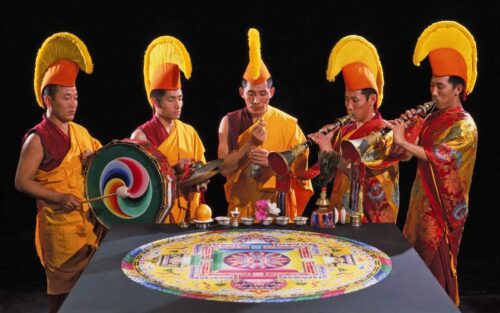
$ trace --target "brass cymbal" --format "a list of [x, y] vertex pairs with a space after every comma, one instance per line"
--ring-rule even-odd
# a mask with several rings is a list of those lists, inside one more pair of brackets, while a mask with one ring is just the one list
[[182, 188], [199, 184], [209, 179], [215, 175], [219, 173], [219, 167], [222, 163], [224, 159], [216, 159], [205, 164], [198, 168], [194, 169], [190, 176], [185, 179], [177, 181], [177, 186]]

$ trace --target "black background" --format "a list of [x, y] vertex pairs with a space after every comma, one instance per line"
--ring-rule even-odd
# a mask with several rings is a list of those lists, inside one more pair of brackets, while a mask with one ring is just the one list
[[[275, 81], [276, 93], [271, 104], [297, 117], [304, 132], [309, 133], [345, 114], [343, 102], [344, 85], [340, 75], [333, 84], [326, 81], [326, 67], [329, 54], [334, 44], [345, 35], [354, 34], [363, 36], [377, 47], [385, 74], [384, 100], [380, 111], [387, 120], [396, 117], [405, 110], [429, 100], [430, 69], [425, 61], [419, 69], [412, 64], [413, 50], [418, 37], [427, 25], [440, 20], [455, 20], [466, 26], [475, 37], [478, 48], [478, 78], [475, 89], [464, 106], [474, 118], [479, 130], [479, 148], [470, 196], [470, 209], [459, 257], [459, 277], [462, 294], [496, 293], [500, 291], [498, 228], [497, 212], [500, 208], [498, 196], [498, 150], [497, 132], [499, 124], [497, 82], [499, 66], [499, 15], [496, 9], [472, 0], [465, 5], [448, 1], [399, 2], [389, 5], [371, 1], [191, 1], [183, 0], [157, 3], [96, 1], [79, 1], [36, 3], [25, 1], [1, 5], [0, 21], [1, 25], [0, 57], [2, 124], [0, 239], [0, 278], [2, 289], [41, 290], [45, 288], [44, 274], [35, 253], [33, 239], [36, 210], [34, 200], [14, 190], [14, 175], [24, 133], [41, 120], [43, 111], [37, 106], [33, 90], [33, 75], [36, 52], [46, 38], [56, 32], [67, 31], [79, 36], [87, 45], [95, 66], [93, 75], [80, 74], [78, 78], [79, 106], [75, 121], [83, 125], [104, 144], [112, 140], [128, 137], [135, 128], [151, 117], [151, 113], [144, 89], [142, 64], [145, 50], [153, 39], [162, 35], [173, 35], [184, 43], [192, 58], [193, 72], [189, 82], [183, 78], [184, 106], [181, 119], [195, 127], [205, 144], [207, 161], [216, 158], [218, 124], [223, 115], [244, 105], [238, 94], [238, 86], [248, 61], [247, 32], [249, 27], [256, 27], [261, 33], [262, 55]], [[401, 201], [398, 224], [401, 229], [405, 219], [411, 186], [415, 176], [416, 162], [401, 163], [400, 183]], [[223, 194], [223, 178], [219, 176], [212, 179], [206, 198], [216, 215], [224, 214], [226, 206]], [[313, 207], [314, 195], [304, 215], [309, 215]], [[316, 161], [316, 148], [312, 148], [310, 162]]]

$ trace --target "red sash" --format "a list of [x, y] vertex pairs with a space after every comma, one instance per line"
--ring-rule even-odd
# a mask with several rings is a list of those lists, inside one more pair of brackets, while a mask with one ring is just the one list
[[251, 126], [253, 125], [253, 120], [246, 108], [244, 108], [239, 110], [231, 112], [227, 114], [228, 122], [228, 143], [229, 151], [232, 151], [238, 147], [237, 143], [239, 135], [241, 134]]
[[151, 119], [137, 128], [142, 131], [145, 135], [148, 141], [157, 147], [165, 141], [168, 137], [168, 133], [163, 125], [157, 117], [154, 114]]
[[41, 122], [27, 132], [22, 140], [23, 144], [31, 133], [36, 133], [40, 138], [44, 153], [42, 163], [39, 168], [45, 171], [51, 171], [60, 165], [69, 150], [71, 146], [70, 138], [56, 125], [44, 115], [42, 122]]

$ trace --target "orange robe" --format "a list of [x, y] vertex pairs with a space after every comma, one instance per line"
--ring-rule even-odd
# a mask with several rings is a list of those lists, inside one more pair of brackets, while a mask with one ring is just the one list
[[[206, 164], [206, 161], [204, 155], [205, 149], [201, 140], [195, 129], [191, 126], [182, 122], [179, 120], [174, 120], [175, 125], [166, 139], [157, 147], [159, 151], [165, 155], [172, 166], [178, 163], [181, 158], [188, 158], [194, 161], [201, 161]], [[176, 198], [168, 216], [166, 218], [164, 223], [174, 223], [176, 224], [184, 220], [186, 214], [186, 210], [189, 209], [191, 219], [194, 219], [196, 209], [200, 203], [200, 192], [185, 194], [178, 191]]]
[[[36, 249], [47, 276], [47, 293], [55, 295], [68, 293], [89, 261], [97, 245], [97, 239], [94, 233], [94, 226], [90, 218], [89, 206], [84, 203], [80, 209], [68, 213], [60, 210], [55, 210], [48, 204], [41, 200], [37, 200], [37, 220], [35, 234]], [[34, 178], [43, 187], [62, 193], [71, 193], [80, 199], [84, 199], [84, 179], [82, 171], [81, 153], [87, 150], [94, 151], [101, 147], [100, 143], [90, 135], [85, 128], [75, 123], [69, 122], [69, 135], [71, 146], [69, 150], [59, 166], [49, 171], [39, 169]]]
[[[228, 203], [228, 212], [233, 211], [237, 206], [242, 216], [254, 216], [255, 212], [255, 201], [263, 199], [267, 199], [275, 203], [277, 198], [276, 185], [276, 176], [272, 170], [268, 167], [261, 167], [258, 179], [254, 179], [248, 175], [250, 165], [250, 161], [246, 160], [234, 173], [227, 177], [227, 181], [225, 185], [225, 192]], [[266, 125], [266, 140], [260, 147], [270, 151], [282, 152], [288, 150], [297, 145], [305, 142], [306, 138], [297, 123], [297, 119], [271, 106], [269, 106], [267, 111], [262, 118]], [[287, 204], [287, 215], [292, 218], [302, 214], [305, 207], [309, 199], [313, 193], [311, 181], [298, 179], [293, 174], [307, 170], [308, 149], [303, 154], [299, 155], [291, 167], [292, 175], [291, 186], [287, 194], [286, 202]], [[237, 143], [238, 147], [241, 146], [251, 138], [251, 132], [258, 123], [258, 121], [240, 134]]]
[[429, 162], [419, 160], [417, 173], [412, 190], [407, 218], [404, 226], [403, 233], [416, 250], [455, 303], [459, 304], [457, 274], [456, 276], [457, 259], [460, 242], [468, 212], [468, 197], [476, 156], [478, 135], [476, 126], [471, 116], [461, 108], [455, 108], [443, 112], [439, 111], [428, 116], [420, 132], [420, 144], [424, 149]]

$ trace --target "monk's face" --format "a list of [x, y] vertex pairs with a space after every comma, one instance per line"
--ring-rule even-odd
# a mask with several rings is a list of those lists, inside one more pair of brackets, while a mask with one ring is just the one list
[[436, 103], [436, 107], [440, 110], [445, 110], [452, 107], [458, 103], [460, 105], [460, 94], [463, 88], [462, 84], [455, 87], [449, 82], [449, 76], [443, 76], [439, 77], [433, 76], [430, 83], [430, 89], [432, 100]]
[[47, 108], [47, 116], [55, 118], [61, 122], [64, 123], [74, 120], [78, 104], [78, 93], [76, 87], [70, 87], [58, 86], [56, 94], [52, 97], [48, 95], [44, 96], [44, 102]]
[[367, 97], [363, 94], [361, 90], [357, 90], [353, 91], [345, 91], [345, 104], [347, 113], [350, 115], [353, 122], [357, 122], [364, 123], [368, 121], [373, 118], [374, 114], [374, 108], [376, 100], [376, 95], [372, 94]]
[[160, 102], [154, 102], [156, 113], [159, 117], [164, 119], [168, 121], [177, 120], [180, 118], [182, 106], [183, 106], [183, 94], [181, 89], [176, 90], [167, 90], [165, 95], [162, 97]]
[[262, 116], [267, 110], [270, 100], [274, 94], [274, 87], [269, 88], [266, 82], [258, 84], [253, 84], [248, 82], [245, 88], [239, 87], [240, 96], [245, 100], [246, 107], [249, 112], [254, 119]]

